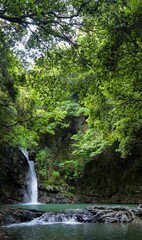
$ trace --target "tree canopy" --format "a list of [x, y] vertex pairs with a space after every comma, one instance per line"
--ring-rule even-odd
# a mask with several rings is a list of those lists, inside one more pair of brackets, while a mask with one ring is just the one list
[[[0, 2], [0, 23], [1, 27], [0, 34], [1, 38], [0, 43], [1, 56], [0, 61], [0, 110], [1, 142], [15, 146], [20, 146], [34, 148], [43, 141], [44, 135], [61, 135], [68, 130], [73, 129], [72, 126], [76, 119], [82, 119], [80, 126], [71, 134], [70, 139], [73, 159], [68, 159], [59, 166], [66, 168], [71, 165], [74, 170], [74, 175], [77, 176], [78, 168], [84, 162], [94, 160], [96, 156], [103, 154], [110, 149], [115, 152], [119, 152], [120, 157], [126, 158], [142, 146], [141, 136], [142, 126], [142, 45], [142, 0], [96, 0], [38, 1], [18, 1], [13, 2], [9, 0]], [[18, 56], [18, 47], [15, 52], [16, 47], [20, 42], [26, 45], [24, 47], [30, 49], [31, 54], [37, 57], [33, 64], [32, 68], [25, 70]], [[50, 158], [54, 158], [47, 150], [48, 146], [44, 145], [42, 151], [37, 154], [44, 157], [46, 163], [49, 154]], [[56, 170], [53, 159], [52, 170]]]
[[[50, 49], [53, 44], [58, 44], [62, 41], [68, 42], [70, 44], [75, 44], [76, 28], [80, 28], [82, 23], [81, 16], [84, 9], [86, 5], [88, 5], [91, 0], [87, 0], [73, 1], [69, 0], [65, 1], [60, 0], [52, 1], [38, 1], [34, 0], [22, 1], [18, 0], [13, 2], [10, 0], [6, 1], [1, 1], [0, 8], [0, 17], [1, 31], [4, 36], [7, 43], [13, 46], [24, 37], [23, 42], [29, 49], [41, 48], [43, 49]], [[30, 37], [24, 38], [29, 32]]]

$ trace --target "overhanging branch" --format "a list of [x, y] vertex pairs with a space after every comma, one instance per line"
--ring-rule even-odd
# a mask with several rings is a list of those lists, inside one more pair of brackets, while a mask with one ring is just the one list
[[[31, 13], [19, 16], [13, 16], [5, 15], [5, 12], [2, 12], [1, 10], [0, 14], [0, 18], [4, 20], [6, 20], [12, 23], [15, 23], [23, 25], [24, 24], [31, 24], [39, 26], [38, 25], [38, 20], [36, 23], [36, 19], [33, 18], [39, 16], [35, 13]], [[93, 0], [89, 0], [84, 2], [80, 5], [80, 6], [76, 13], [75, 14], [68, 16], [70, 15], [64, 15], [62, 16], [57, 14], [56, 12], [52, 11], [46, 13], [44, 12], [45, 11], [41, 12], [41, 18], [43, 17], [47, 17], [45, 18], [50, 19], [50, 16], [53, 16], [58, 19], [71, 19], [79, 16], [80, 13], [85, 6]], [[48, 24], [48, 20], [43, 22], [45, 23], [43, 24]], [[30, 19], [31, 19], [31, 22], [27, 20]], [[42, 23], [42, 18], [41, 21]]]
[[18, 121], [13, 124], [9, 125], [1, 124], [0, 125], [1, 126], [5, 128], [11, 128], [19, 124], [23, 123], [28, 122], [33, 119], [36, 120], [37, 120], [42, 117], [30, 117], [30, 118]]
[[89, 0], [81, 4], [79, 8], [76, 13], [70, 16], [66, 15], [67, 16], [60, 16], [55, 13], [56, 12], [50, 12], [58, 19], [71, 19], [79, 16], [80, 13], [85, 6], [93, 0]]

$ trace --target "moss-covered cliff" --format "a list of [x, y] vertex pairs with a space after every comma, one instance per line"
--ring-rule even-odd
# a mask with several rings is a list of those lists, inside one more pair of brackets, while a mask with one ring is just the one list
[[119, 155], [115, 153], [107, 151], [105, 155], [97, 157], [92, 161], [86, 164], [83, 174], [79, 181], [78, 186], [79, 193], [81, 201], [88, 202], [99, 202], [122, 203], [138, 203], [142, 202], [142, 152], [141, 148], [137, 148], [130, 157], [124, 159], [119, 157]]

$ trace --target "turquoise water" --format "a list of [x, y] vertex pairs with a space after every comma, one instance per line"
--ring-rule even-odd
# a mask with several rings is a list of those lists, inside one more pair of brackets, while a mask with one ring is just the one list
[[96, 224], [91, 223], [77, 224], [67, 224], [60, 223], [56, 224], [38, 225], [25, 226], [27, 225], [11, 226], [6, 228], [5, 230], [12, 238], [12, 240], [142, 240], [142, 227], [137, 224], [102, 224], [94, 223]]
[[[4, 231], [11, 236], [11, 240], [142, 240], [142, 223], [140, 222], [136, 223], [116, 224], [92, 223], [77, 223], [73, 222], [63, 223], [48, 223], [38, 224], [33, 221], [29, 223], [15, 224], [11, 225], [2, 227], [0, 231]], [[47, 204], [29, 205], [6, 205], [1, 207], [11, 206], [17, 208], [16, 206], [31, 209], [36, 209], [45, 211], [55, 211], [59, 212], [71, 208], [85, 208], [92, 205], [97, 205], [93, 204]], [[137, 205], [128, 205], [132, 208], [137, 207]], [[100, 206], [117, 206], [115, 205], [104, 205], [104, 204]], [[98, 207], [101, 204], [97, 204]]]
[[106, 207], [122, 206], [132, 208], [138, 207], [138, 204], [42, 204], [38, 203], [40, 204], [14, 204], [4, 205], [0, 205], [0, 209], [5, 208], [18, 208], [29, 209], [33, 209], [43, 211], [60, 212], [64, 211], [66, 209], [84, 209], [90, 206], [108, 206]]

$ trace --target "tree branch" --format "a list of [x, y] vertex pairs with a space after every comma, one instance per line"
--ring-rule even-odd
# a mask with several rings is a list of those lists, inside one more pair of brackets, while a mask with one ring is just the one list
[[[14, 23], [22, 24], [24, 23], [38, 25], [37, 23], [25, 21], [22, 19], [29, 18], [32, 20], [35, 20], [31, 17], [35, 17], [38, 15], [35, 13], [31, 13], [24, 15], [19, 16], [15, 17], [17, 16], [12, 16], [4, 15], [4, 11], [0, 11], [0, 18], [8, 21]], [[66, 15], [67, 16], [60, 16], [56, 14], [56, 13], [52, 11], [48, 12], [49, 15], [52, 15], [58, 19], [71, 19], [75, 17], [79, 16], [80, 13], [84, 7], [86, 5], [93, 0], [89, 0], [83, 3], [82, 4], [79, 8], [76, 13], [70, 16]], [[45, 15], [47, 17], [44, 13], [43, 11], [41, 14], [43, 16]], [[46, 24], [47, 22], [45, 21], [44, 23]]]
[[23, 19], [28, 18], [32, 18], [30, 17], [36, 16], [36, 14], [32, 14], [15, 17], [16, 16], [10, 16], [2, 14], [0, 14], [0, 18], [4, 20], [6, 20], [13, 23], [17, 23], [22, 25], [24, 23], [30, 24], [34, 24], [34, 23], [26, 21], [23, 21]]
[[10, 128], [22, 123], [30, 121], [32, 119], [36, 120], [42, 117], [31, 117], [28, 119], [18, 121], [13, 124], [9, 125], [1, 124], [0, 125], [1, 126], [5, 128]]
[[93, 0], [89, 0], [83, 3], [82, 4], [77, 11], [78, 12], [70, 16], [58, 16], [56, 13], [52, 12], [51, 13], [58, 19], [71, 19], [75, 17], [78, 17], [80, 13], [84, 7], [86, 5], [92, 1]]

